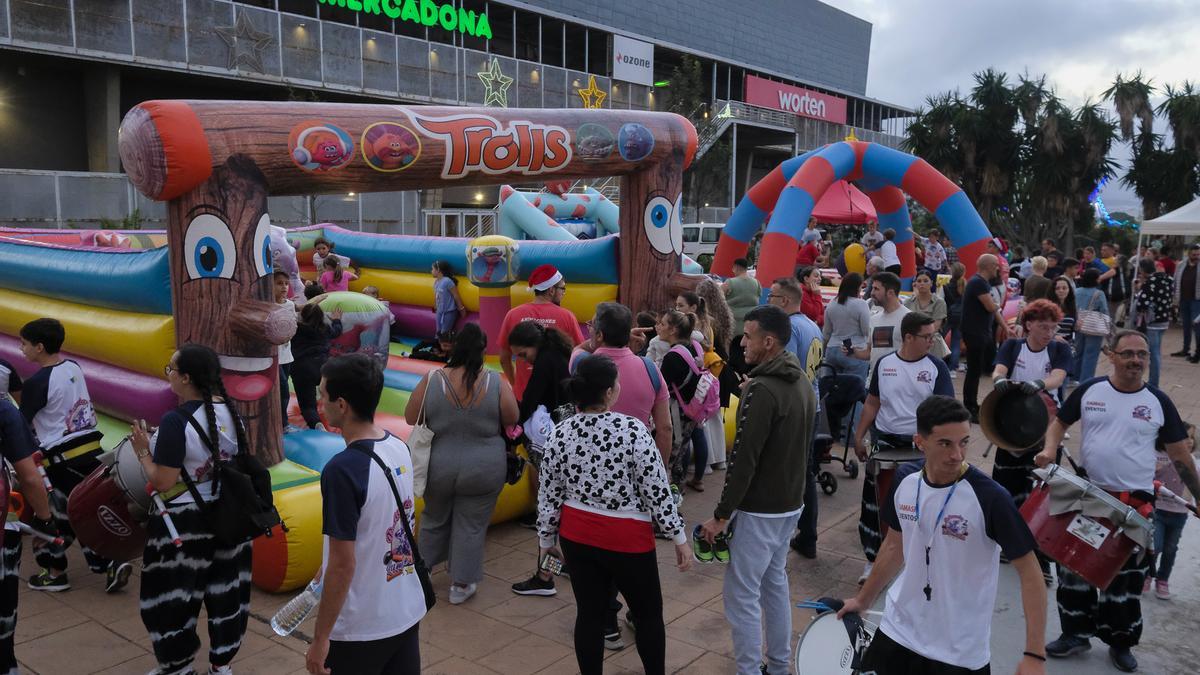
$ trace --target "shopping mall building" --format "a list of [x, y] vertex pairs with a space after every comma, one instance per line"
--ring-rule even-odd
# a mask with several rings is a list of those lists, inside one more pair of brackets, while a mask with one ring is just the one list
[[[697, 0], [241, 0], [0, 0], [0, 226], [95, 227], [125, 220], [160, 227], [166, 209], [139, 196], [121, 174], [116, 133], [124, 112], [145, 99], [176, 98], [349, 101], [482, 106], [672, 110], [696, 119], [703, 153], [716, 143], [729, 144], [730, 186], [702, 199], [711, 208], [691, 215], [713, 221], [762, 175], [788, 156], [855, 133], [858, 138], [896, 146], [910, 110], [864, 97], [872, 28], [868, 22], [813, 0], [754, 0], [750, 2], [706, 2]], [[281, 225], [334, 222], [374, 231], [463, 235], [487, 229], [496, 188], [271, 199], [272, 218]], [[689, 110], [672, 98], [672, 76], [687, 54], [701, 63], [703, 106]]]

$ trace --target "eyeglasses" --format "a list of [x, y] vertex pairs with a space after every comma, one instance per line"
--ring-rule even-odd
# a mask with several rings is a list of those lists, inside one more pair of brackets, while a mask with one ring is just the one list
[[1121, 358], [1128, 360], [1136, 358], [1140, 360], [1144, 360], [1150, 358], [1150, 352], [1143, 350], [1124, 350], [1114, 353]]
[[785, 298], [784, 294], [769, 293], [767, 296], [768, 299], [776, 299]]
[[169, 377], [172, 372], [177, 372], [176, 368], [169, 364], [165, 365], [163, 370], [164, 376]]
[[922, 339], [928, 342], [930, 342], [935, 338], [937, 334], [936, 332], [925, 334], [918, 334], [914, 335], [915, 338]]

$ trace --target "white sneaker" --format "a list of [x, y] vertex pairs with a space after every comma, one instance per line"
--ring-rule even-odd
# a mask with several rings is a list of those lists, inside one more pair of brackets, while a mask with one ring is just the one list
[[451, 585], [449, 591], [449, 603], [456, 605], [461, 604], [474, 595], [477, 589], [477, 584], [473, 583], [463, 586], [456, 584]]
[[873, 567], [873, 563], [867, 562], [864, 566], [863, 571], [857, 582], [859, 586], [863, 585], [870, 575]]
[[209, 675], [233, 675], [233, 670], [229, 664], [219, 667], [215, 667], [210, 664]]

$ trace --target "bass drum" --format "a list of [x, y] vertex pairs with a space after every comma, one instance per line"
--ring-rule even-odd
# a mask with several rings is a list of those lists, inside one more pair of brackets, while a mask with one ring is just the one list
[[[795, 659], [795, 672], [799, 675], [852, 675], [858, 671], [854, 669], [856, 651], [860, 647], [853, 642], [845, 623], [837, 618], [836, 612], [827, 612], [816, 617], [799, 638]], [[864, 623], [862, 630], [866, 632], [868, 640], [873, 636], [874, 630]], [[866, 643], [860, 649], [865, 653]]]
[[147, 538], [145, 527], [146, 513], [131, 502], [123, 488], [119, 486], [113, 476], [116, 467], [102, 464], [72, 490], [68, 500], [67, 514], [78, 541], [102, 556], [121, 563], [141, 557]]

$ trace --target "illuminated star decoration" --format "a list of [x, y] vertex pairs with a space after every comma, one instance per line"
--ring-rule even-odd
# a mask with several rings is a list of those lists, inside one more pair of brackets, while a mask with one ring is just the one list
[[272, 34], [258, 31], [249, 18], [246, 11], [237, 12], [236, 20], [233, 26], [218, 27], [213, 30], [228, 47], [228, 69], [234, 70], [241, 64], [257, 72], [263, 73], [262, 52], [276, 44]]
[[583, 102], [583, 107], [589, 109], [599, 109], [607, 96], [607, 93], [597, 87], [595, 75], [589, 75], [588, 88], [577, 88], [577, 92], [580, 96]]
[[506, 76], [501, 72], [498, 60], [493, 58], [484, 70], [476, 73], [485, 88], [484, 106], [496, 104], [502, 107], [507, 107], [507, 90], [513, 82], [513, 78]]

